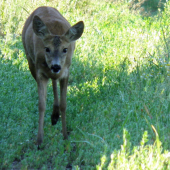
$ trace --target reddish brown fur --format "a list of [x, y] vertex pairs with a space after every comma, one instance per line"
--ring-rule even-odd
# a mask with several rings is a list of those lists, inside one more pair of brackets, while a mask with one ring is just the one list
[[[39, 146], [43, 140], [43, 133], [44, 116], [46, 105], [46, 92], [48, 79], [52, 79], [52, 82], [54, 95], [53, 112], [51, 116], [52, 125], [56, 124], [59, 117], [59, 111], [61, 111], [62, 124], [62, 128], [64, 139], [67, 139], [66, 120], [66, 98], [67, 88], [69, 73], [69, 68], [71, 64], [71, 60], [75, 47], [75, 41], [83, 34], [84, 25], [82, 21], [76, 24], [72, 28], [69, 23], [55, 8], [49, 7], [39, 7], [29, 16], [25, 23], [22, 34], [22, 39], [26, 54], [30, 70], [32, 75], [36, 81], [38, 86], [39, 102], [39, 125], [37, 141]], [[59, 103], [57, 89], [57, 79], [60, 83], [60, 105]]]

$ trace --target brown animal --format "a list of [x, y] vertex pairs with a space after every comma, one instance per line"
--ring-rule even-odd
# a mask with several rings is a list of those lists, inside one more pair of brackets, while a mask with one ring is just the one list
[[[49, 79], [52, 79], [53, 90], [54, 96], [53, 111], [51, 117], [52, 126], [56, 124], [59, 118], [59, 112], [61, 111], [62, 126], [62, 130], [64, 139], [67, 139], [66, 120], [66, 99], [67, 87], [69, 75], [69, 69], [71, 62], [72, 57], [75, 47], [75, 41], [80, 38], [82, 34], [84, 29], [84, 25], [83, 21], [78, 22], [78, 23], [71, 27], [69, 23], [55, 8], [49, 7], [39, 7], [29, 16], [25, 23], [22, 33], [22, 39], [26, 54], [30, 70], [32, 75], [36, 81], [38, 86], [39, 104], [39, 124], [37, 140], [38, 145], [38, 149], [43, 140], [43, 136], [44, 132], [43, 128], [44, 122], [44, 116], [46, 105], [46, 100], [47, 84]], [[57, 89], [57, 80], [59, 80], [60, 86], [60, 102], [59, 104]]]

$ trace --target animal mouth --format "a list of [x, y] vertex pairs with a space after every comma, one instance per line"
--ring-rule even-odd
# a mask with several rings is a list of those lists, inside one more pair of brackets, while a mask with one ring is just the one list
[[61, 68], [61, 66], [57, 64], [51, 66], [51, 70], [53, 73], [57, 73], [58, 74], [60, 72]]

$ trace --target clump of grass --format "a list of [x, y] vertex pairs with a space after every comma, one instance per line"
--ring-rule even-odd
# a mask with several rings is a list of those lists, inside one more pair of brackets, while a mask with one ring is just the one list
[[166, 4], [167, 1], [165, 0], [152, 0], [154, 1], [146, 0], [132, 0], [131, 2], [130, 0], [129, 6], [130, 10], [135, 11], [139, 11], [142, 15], [146, 16], [150, 16], [154, 14], [154, 15], [157, 14], [158, 11], [160, 10], [164, 10], [164, 8]]
[[126, 129], [124, 129], [123, 134], [123, 145], [121, 145], [121, 150], [119, 151], [114, 151], [110, 156], [110, 161], [111, 162], [107, 163], [107, 159], [105, 155], [103, 156], [102, 156], [100, 165], [97, 165], [96, 168], [98, 170], [102, 169], [106, 169], [106, 166], [108, 170], [117, 169], [144, 169], [169, 169], [170, 167], [170, 155], [166, 150], [163, 154], [162, 151], [162, 147], [161, 142], [157, 133], [154, 127], [153, 127], [155, 131], [156, 137], [155, 143], [152, 145], [147, 145], [148, 138], [148, 134], [146, 130], [144, 133], [142, 139], [140, 143], [140, 146], [136, 146], [132, 149], [129, 147], [131, 146], [130, 139], [130, 135]]

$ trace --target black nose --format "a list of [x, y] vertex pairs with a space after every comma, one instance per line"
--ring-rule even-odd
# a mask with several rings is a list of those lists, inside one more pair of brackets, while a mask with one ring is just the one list
[[59, 72], [61, 70], [61, 66], [56, 64], [51, 66], [51, 70], [54, 70], [52, 71], [56, 73]]

